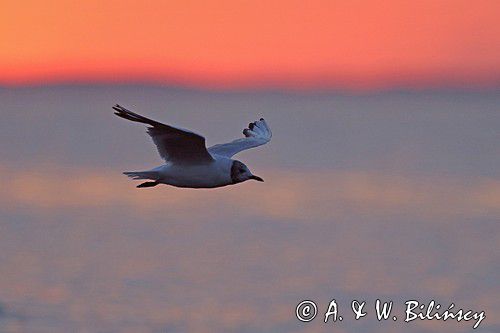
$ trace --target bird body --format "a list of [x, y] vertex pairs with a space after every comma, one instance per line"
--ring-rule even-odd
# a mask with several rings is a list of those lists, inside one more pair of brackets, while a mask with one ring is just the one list
[[224, 186], [234, 184], [230, 175], [230, 171], [233, 160], [225, 157], [220, 157], [211, 162], [200, 164], [196, 164], [180, 165], [172, 163], [168, 163], [148, 171], [136, 172], [125, 172], [125, 174], [135, 179], [150, 179], [160, 183], [166, 184], [178, 187], [197, 188], [211, 188]]
[[243, 132], [245, 137], [228, 143], [216, 145], [206, 149], [205, 144], [205, 139], [201, 136], [192, 132], [160, 123], [132, 112], [118, 105], [114, 105], [115, 114], [125, 119], [150, 125], [147, 132], [152, 138], [160, 154], [165, 159], [166, 164], [147, 171], [141, 171], [123, 172], [131, 178], [138, 180], [151, 180], [136, 186], [142, 188], [155, 186], [159, 184], [164, 184], [186, 188], [215, 188], [239, 183], [251, 179], [259, 181], [264, 181], [260, 177], [253, 175], [245, 164], [230, 157], [241, 151], [258, 146], [269, 142], [272, 134], [264, 119], [251, 123]]

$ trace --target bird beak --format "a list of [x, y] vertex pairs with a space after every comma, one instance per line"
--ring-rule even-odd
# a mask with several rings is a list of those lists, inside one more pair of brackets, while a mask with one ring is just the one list
[[253, 175], [249, 178], [255, 180], [256, 180], [260, 182], [264, 182], [264, 180], [260, 177]]

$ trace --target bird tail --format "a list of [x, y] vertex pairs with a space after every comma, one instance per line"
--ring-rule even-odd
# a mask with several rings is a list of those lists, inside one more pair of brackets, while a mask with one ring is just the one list
[[133, 171], [131, 172], [123, 172], [123, 174], [124, 174], [131, 178], [135, 180], [145, 179], [158, 180], [159, 176], [159, 173], [156, 171]]

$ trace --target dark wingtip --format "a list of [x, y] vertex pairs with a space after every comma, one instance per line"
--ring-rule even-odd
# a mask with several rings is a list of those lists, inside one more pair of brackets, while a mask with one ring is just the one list
[[121, 113], [125, 113], [127, 110], [125, 108], [118, 104], [115, 104], [112, 108], [116, 111]]

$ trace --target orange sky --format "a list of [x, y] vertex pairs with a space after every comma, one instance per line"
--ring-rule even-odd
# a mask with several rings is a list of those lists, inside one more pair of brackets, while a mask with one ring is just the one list
[[113, 82], [147, 81], [211, 87], [280, 86], [300, 88], [323, 86], [365, 88], [400, 85], [419, 86], [454, 85], [486, 86], [500, 83], [500, 0], [425, 0], [413, 1], [397, 0], [375, 1], [368, 0], [310, 1], [277, 0], [267, 1], [100, 1], [96, 0], [76, 1], [53, 0], [49, 1], [3, 1], [0, 5], [0, 85], [70, 81]]

